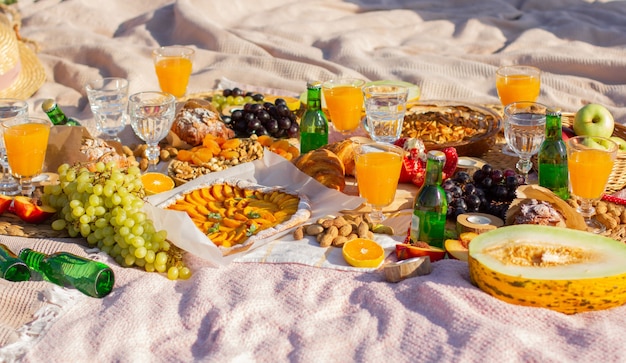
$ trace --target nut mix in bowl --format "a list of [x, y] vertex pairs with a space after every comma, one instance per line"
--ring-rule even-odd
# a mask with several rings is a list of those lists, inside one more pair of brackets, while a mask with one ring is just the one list
[[402, 137], [410, 137], [422, 139], [427, 150], [441, 149], [451, 146], [455, 147], [459, 155], [479, 157], [486, 153], [495, 143], [495, 137], [500, 130], [502, 121], [501, 116], [492, 110], [478, 105], [454, 103], [447, 101], [432, 101], [428, 102], [419, 102], [408, 105], [403, 125]]

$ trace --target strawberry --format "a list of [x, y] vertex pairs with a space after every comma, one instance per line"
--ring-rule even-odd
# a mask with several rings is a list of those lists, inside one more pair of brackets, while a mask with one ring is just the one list
[[404, 183], [414, 182], [415, 177], [421, 173], [423, 178], [425, 167], [425, 162], [424, 158], [425, 154], [425, 149], [421, 140], [413, 138], [399, 138], [394, 144], [397, 146], [401, 147], [407, 152], [403, 159], [402, 167], [399, 182]]
[[443, 167], [442, 180], [446, 180], [454, 174], [456, 170], [458, 162], [458, 157], [457, 150], [453, 147], [447, 147], [441, 150], [446, 156], [446, 161]]

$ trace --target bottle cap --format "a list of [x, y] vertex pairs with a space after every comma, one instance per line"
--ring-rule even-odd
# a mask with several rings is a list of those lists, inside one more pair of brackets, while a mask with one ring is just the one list
[[54, 99], [47, 99], [42, 103], [42, 107], [43, 111], [47, 113], [56, 107], [56, 103]]
[[443, 151], [436, 150], [432, 150], [428, 152], [427, 157], [429, 159], [434, 160], [440, 162], [445, 162], [446, 158], [445, 153], [441, 152]]
[[556, 107], [551, 107], [546, 109], [546, 115], [551, 116], [561, 116], [561, 109]]
[[307, 87], [308, 89], [311, 88], [321, 89], [322, 82], [318, 81], [311, 81], [307, 82]]

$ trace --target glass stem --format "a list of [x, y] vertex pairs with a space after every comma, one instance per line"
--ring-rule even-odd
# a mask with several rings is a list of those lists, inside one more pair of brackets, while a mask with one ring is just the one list
[[158, 144], [148, 144], [148, 146], [146, 150], [145, 151], [145, 155], [148, 161], [148, 166], [147, 171], [156, 171], [157, 169], [157, 165], [159, 161], [160, 152]]
[[32, 183], [32, 178], [30, 177], [22, 177], [24, 178], [20, 178], [21, 192], [22, 195], [30, 198], [32, 195], [34, 191], [34, 186]]
[[592, 204], [591, 200], [582, 197], [578, 211], [584, 218], [586, 220], [590, 219], [591, 217], [595, 215], [595, 209]]
[[381, 207], [372, 206], [372, 210], [370, 214], [370, 216], [371, 220], [375, 223], [379, 223], [383, 221], [385, 218]]

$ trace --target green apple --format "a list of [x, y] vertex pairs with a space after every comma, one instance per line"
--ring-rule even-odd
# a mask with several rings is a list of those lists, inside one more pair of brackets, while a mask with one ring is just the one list
[[573, 128], [576, 135], [585, 136], [592, 136], [611, 137], [614, 129], [614, 119], [610, 111], [600, 104], [587, 104], [577, 111], [573, 124]]
[[613, 136], [609, 138], [618, 145], [618, 152], [626, 152], [626, 140], [625, 140], [622, 138], [615, 136]]
[[602, 139], [590, 138], [585, 138], [582, 142], [582, 144], [589, 148], [598, 149], [607, 149], [608, 147], [607, 143], [603, 142], [606, 141]]

